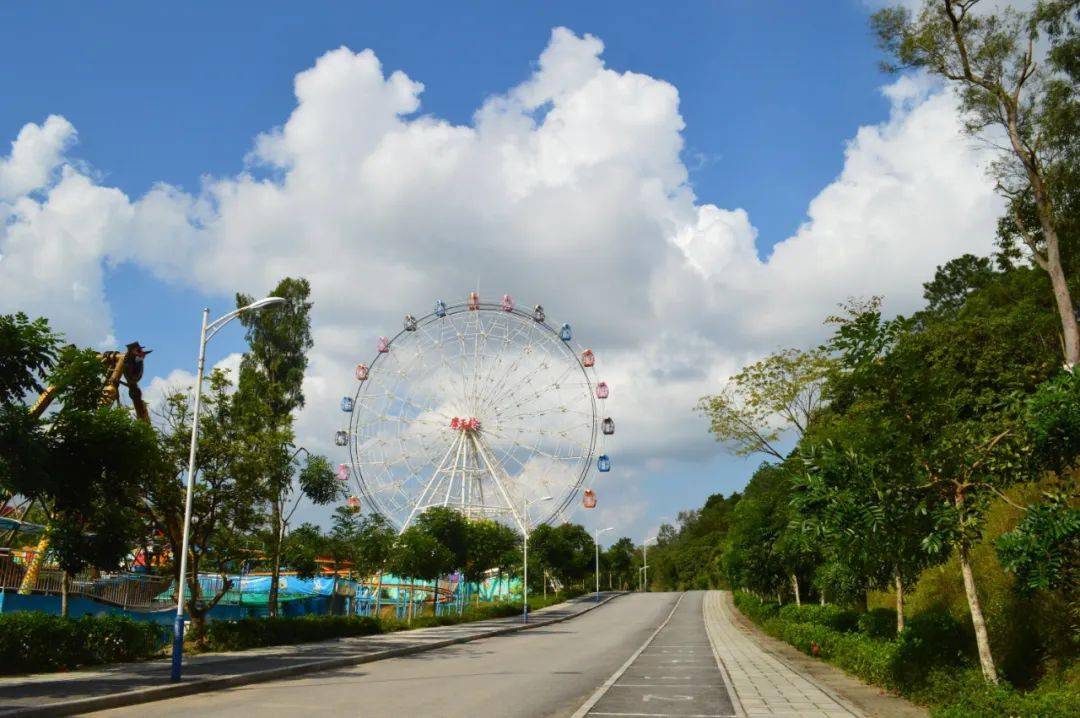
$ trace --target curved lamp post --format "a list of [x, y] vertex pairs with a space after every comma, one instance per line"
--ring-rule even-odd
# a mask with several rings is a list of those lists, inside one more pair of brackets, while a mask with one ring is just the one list
[[528, 605], [527, 601], [528, 595], [527, 576], [528, 578], [527, 560], [529, 524], [528, 515], [528, 507], [535, 503], [552, 500], [552, 496], [548, 495], [531, 501], [523, 500], [523, 527], [524, 525], [523, 537], [523, 622], [528, 623]]
[[644, 575], [642, 588], [644, 592], [648, 592], [647, 569], [648, 571], [647, 552], [647, 547], [649, 542], [658, 540], [658, 536], [653, 536], [645, 539], [642, 545], [643, 549], [643, 565], [642, 570]]
[[209, 308], [204, 308], [202, 323], [195, 389], [191, 439], [187, 477], [182, 545], [180, 569], [177, 590], [177, 613], [175, 618], [172, 654], [171, 681], [179, 681], [182, 674], [184, 593], [188, 554], [193, 494], [195, 464], [197, 445], [201, 392], [204, 371], [206, 343], [222, 328], [233, 319], [242, 314], [256, 311], [285, 302], [285, 298], [267, 297], [228, 313], [208, 324]]
[[614, 530], [614, 527], [608, 527], [603, 529], [598, 529], [594, 531], [595, 561], [595, 570], [596, 586], [595, 599], [598, 604], [600, 599], [599, 597], [600, 589], [599, 584], [600, 580], [599, 575], [600, 570], [599, 557], [599, 551], [598, 536], [603, 533]]

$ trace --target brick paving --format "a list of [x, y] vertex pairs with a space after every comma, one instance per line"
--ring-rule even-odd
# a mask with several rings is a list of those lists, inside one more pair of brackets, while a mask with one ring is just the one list
[[745, 716], [779, 716], [805, 718], [860, 718], [867, 715], [833, 691], [817, 683], [762, 647], [748, 628], [736, 619], [730, 593], [710, 590], [704, 601], [704, 613], [706, 628], [718, 658], [726, 670]]

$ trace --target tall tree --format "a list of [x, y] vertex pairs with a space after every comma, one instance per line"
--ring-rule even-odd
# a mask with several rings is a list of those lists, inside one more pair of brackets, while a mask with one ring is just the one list
[[[271, 570], [269, 608], [271, 617], [277, 615], [277, 601], [282, 552], [297, 486], [294, 456], [292, 425], [294, 411], [304, 406], [303, 379], [308, 363], [307, 353], [313, 346], [310, 325], [310, 286], [306, 279], [284, 278], [270, 293], [286, 302], [274, 311], [241, 314], [239, 318], [245, 328], [249, 348], [241, 360], [237, 390], [234, 400], [252, 444], [262, 448], [264, 493], [269, 504], [269, 518], [266, 533], [266, 550]], [[337, 498], [333, 477], [326, 460], [309, 460], [303, 477], [310, 481], [300, 484], [301, 491], [317, 503], [329, 503]], [[254, 298], [239, 293], [236, 298], [237, 308], [250, 304]], [[310, 494], [306, 490], [309, 486], [314, 489]]]
[[[991, 137], [1001, 132], [1007, 140], [992, 169], [1001, 192], [1008, 198], [1010, 221], [1002, 227], [1006, 242], [1020, 241], [1050, 280], [1062, 332], [1064, 361], [1070, 368], [1080, 360], [1080, 332], [1063, 259], [1066, 226], [1075, 226], [1076, 188], [1080, 119], [1077, 90], [1080, 69], [1075, 61], [1076, 25], [1080, 4], [1075, 0], [1040, 2], [1030, 14], [1006, 8], [996, 13], [980, 12], [978, 0], [926, 0], [916, 17], [903, 7], [885, 8], [874, 15], [873, 22], [883, 48], [894, 58], [887, 68], [920, 67], [946, 80], [959, 90], [969, 132]], [[1054, 46], [1044, 67], [1036, 56], [1037, 41], [1048, 34]]]
[[626, 537], [622, 537], [608, 547], [606, 553], [606, 560], [610, 573], [609, 588], [616, 587], [620, 590], [626, 590], [634, 583], [633, 573], [635, 568], [635, 548], [632, 539]]
[[[207, 379], [208, 389], [203, 392], [189, 540], [186, 607], [196, 638], [202, 637], [207, 615], [232, 587], [226, 575], [259, 553], [250, 539], [265, 519], [261, 479], [263, 459], [257, 447], [251, 443], [233, 403], [231, 383], [226, 372], [215, 369]], [[185, 483], [191, 437], [192, 397], [190, 390], [172, 392], [155, 414], [163, 460], [162, 468], [153, 474], [146, 500], [146, 509], [154, 526], [162, 532], [171, 548], [174, 575], [178, 576], [183, 534]], [[204, 595], [200, 574], [215, 573], [220, 577], [211, 596]]]
[[727, 443], [735, 454], [744, 456], [756, 453], [763, 453], [781, 461], [785, 458], [777, 442], [787, 430], [794, 430], [798, 436], [806, 430], [814, 414], [822, 405], [821, 389], [829, 364], [824, 352], [787, 349], [775, 353], [743, 369], [728, 381], [719, 393], [702, 397], [696, 408], [709, 418], [711, 431], [718, 441]]

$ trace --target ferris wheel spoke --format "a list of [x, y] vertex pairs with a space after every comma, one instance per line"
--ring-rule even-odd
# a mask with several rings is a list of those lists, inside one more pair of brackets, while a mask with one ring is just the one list
[[525, 359], [530, 357], [533, 351], [533, 337], [536, 330], [536, 323], [534, 322], [529, 324], [526, 334], [526, 340], [514, 360], [497, 382], [493, 382], [489, 391], [484, 399], [489, 402], [493, 397], [498, 395], [508, 383], [510, 378], [514, 373], [522, 364]]
[[518, 337], [523, 334], [527, 335], [528, 340], [525, 346], [531, 346], [531, 337], [535, 327], [535, 323], [527, 324], [527, 330], [521, 330], [521, 323], [514, 323], [515, 330], [512, 334], [508, 332], [502, 343], [495, 362], [493, 362], [485, 383], [487, 388], [482, 397], [482, 403], [486, 405], [490, 402], [493, 392], [498, 392], [508, 373], [513, 371], [514, 367], [526, 353], [520, 351], [517, 358], [510, 368], [497, 380], [495, 376], [495, 370], [501, 367], [506, 349], [517, 341]]
[[[522, 390], [535, 388], [534, 394], [528, 395], [524, 395], [534, 398], [539, 398], [545, 395], [544, 389], [551, 388], [559, 389], [562, 383], [570, 374], [574, 370], [575, 366], [571, 366], [564, 369], [562, 373], [552, 380], [540, 385], [534, 384], [535, 374], [531, 375], [517, 387], [504, 396], [498, 407], [504, 407], [508, 405], [516, 399], [522, 396]], [[499, 408], [495, 407], [496, 414]]]

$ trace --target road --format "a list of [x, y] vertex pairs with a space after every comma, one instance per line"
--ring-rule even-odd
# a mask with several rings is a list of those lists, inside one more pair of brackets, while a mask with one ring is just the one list
[[[597, 610], [560, 624], [403, 657], [295, 678], [95, 713], [99, 716], [244, 716], [301, 718], [380, 715], [429, 716], [433, 718], [507, 716], [522, 717], [571, 716], [633, 656], [669, 617], [674, 641], [691, 640], [696, 654], [703, 657], [706, 642], [700, 593], [689, 593], [675, 613], [671, 613], [681, 594], [655, 593], [626, 595]], [[664, 702], [662, 698], [648, 698], [651, 707]], [[700, 712], [705, 715], [729, 715], [713, 710]], [[656, 696], [668, 689], [659, 688], [650, 692]], [[650, 660], [647, 650], [637, 661]], [[673, 715], [658, 709], [654, 715]], [[593, 708], [600, 711], [605, 697]], [[720, 681], [718, 672], [708, 680]]]

